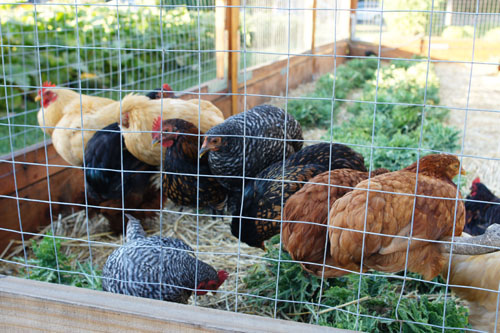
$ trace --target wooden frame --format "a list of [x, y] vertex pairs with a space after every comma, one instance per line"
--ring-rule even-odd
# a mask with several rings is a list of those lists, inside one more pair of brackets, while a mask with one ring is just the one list
[[283, 333], [294, 332], [349, 332], [349, 331], [282, 320], [212, 309], [109, 293], [80, 288], [28, 280], [0, 275], [0, 331], [39, 331], [62, 332], [72, 331], [163, 332], [277, 332]]

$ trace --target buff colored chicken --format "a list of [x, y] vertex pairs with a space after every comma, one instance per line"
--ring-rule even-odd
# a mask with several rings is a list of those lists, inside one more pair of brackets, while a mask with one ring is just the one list
[[[325, 252], [325, 244], [327, 233], [328, 213], [334, 202], [349, 192], [360, 182], [369, 178], [369, 172], [343, 168], [324, 172], [311, 179], [304, 187], [291, 196], [286, 202], [283, 213], [283, 221], [282, 240], [285, 248], [294, 260], [300, 261], [302, 268], [312, 274], [319, 276], [323, 276], [323, 263], [329, 265], [330, 258], [329, 251]], [[333, 277], [343, 275], [341, 271], [325, 266], [324, 277]], [[390, 171], [389, 170], [381, 168], [371, 172], [371, 178]], [[318, 263], [318, 266], [311, 263]]]
[[[189, 122], [200, 128], [201, 132], [205, 132], [214, 126], [224, 121], [224, 117], [221, 111], [209, 101], [194, 99], [190, 100], [172, 99], [149, 100], [146, 96], [139, 96], [129, 95], [123, 100], [123, 104], [133, 97], [134, 101], [130, 108], [122, 108], [122, 128], [125, 144], [130, 153], [140, 160], [148, 164], [155, 166], [159, 166], [163, 155], [161, 145], [151, 146], [152, 125], [161, 114], [163, 120], [178, 118]], [[200, 120], [201, 125], [197, 126]]]
[[[58, 153], [64, 160], [70, 164], [79, 166], [83, 164], [83, 151], [88, 141], [95, 133], [95, 131], [103, 128], [113, 123], [120, 121], [120, 109], [124, 112], [128, 112], [135, 107], [137, 103], [136, 98], [141, 97], [151, 101], [150, 97], [129, 95], [121, 102], [99, 97], [81, 95], [71, 90], [65, 89], [50, 89], [55, 86], [46, 81], [36, 100], [42, 100], [42, 107], [38, 114], [39, 123], [47, 134], [51, 134], [54, 147]], [[171, 92], [166, 90], [167, 84], [164, 84], [160, 92], [155, 91], [151, 98], [160, 98]], [[45, 126], [55, 126], [55, 128], [48, 128]]]
[[93, 113], [110, 104], [115, 103], [115, 101], [111, 99], [80, 94], [69, 89], [56, 88], [56, 86], [49, 82], [44, 82], [35, 99], [35, 101], [41, 101], [42, 108], [38, 112], [37, 116], [39, 124], [45, 133], [50, 135], [54, 132], [54, 128], [65, 114], [71, 111], [77, 111], [80, 115], [80, 111], [84, 114], [88, 114]]
[[[479, 255], [467, 255], [453, 254], [450, 267], [451, 273], [449, 277], [449, 284], [457, 286], [467, 286], [465, 287], [451, 287], [451, 290], [459, 297], [467, 301], [469, 306], [469, 321], [474, 329], [490, 332], [495, 331], [495, 321], [497, 309], [499, 282], [500, 284], [500, 251]], [[447, 259], [441, 275], [446, 278], [448, 274], [448, 262]], [[500, 319], [496, 326], [497, 332], [500, 328]], [[477, 288], [489, 289], [487, 290], [478, 290]]]
[[[457, 236], [461, 234], [465, 223], [465, 209], [462, 200], [456, 203], [457, 187], [451, 180], [461, 172], [459, 160], [455, 156], [442, 154], [424, 156], [419, 162], [417, 194], [431, 197], [415, 197], [417, 162], [400, 171], [383, 174], [359, 183], [354, 190], [335, 202], [330, 211], [329, 232], [331, 264], [342, 269], [358, 272], [363, 259], [363, 270], [372, 269], [385, 272], [397, 272], [405, 269], [406, 257], [409, 237], [423, 239], [419, 240], [412, 239], [409, 245], [407, 269], [412, 272], [419, 273], [426, 279], [430, 280], [440, 273], [446, 260], [439, 243], [424, 240], [447, 240], [453, 233]], [[363, 231], [369, 232], [378, 234], [367, 234]], [[450, 200], [437, 198], [450, 198]], [[401, 237], [390, 237], [396, 235]]]

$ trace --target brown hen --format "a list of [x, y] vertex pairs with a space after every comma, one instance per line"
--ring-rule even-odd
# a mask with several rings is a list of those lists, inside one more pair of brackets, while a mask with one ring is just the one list
[[[329, 232], [331, 264], [337, 267], [359, 272], [359, 266], [363, 264], [363, 270], [370, 269], [386, 272], [397, 272], [405, 269], [407, 246], [409, 250], [407, 267], [408, 271], [422, 274], [424, 278], [430, 280], [439, 274], [445, 261], [445, 257], [441, 252], [441, 244], [424, 240], [445, 240], [454, 234], [461, 235], [465, 222], [465, 210], [463, 202], [454, 200], [457, 195], [457, 186], [451, 181], [460, 171], [460, 164], [458, 158], [451, 155], [436, 154], [423, 157], [419, 162], [417, 194], [415, 197], [417, 162], [400, 171], [383, 174], [358, 184], [354, 190], [335, 202], [330, 211]], [[401, 237], [392, 237], [388, 235], [396, 235]]]
[[[360, 182], [368, 178], [370, 173], [351, 169], [336, 169], [336, 170], [324, 172], [309, 180], [310, 182], [288, 199], [284, 208], [283, 221], [300, 221], [298, 222], [284, 222], [283, 226], [282, 239], [285, 248], [294, 260], [300, 261], [303, 269], [314, 275], [322, 276], [327, 232], [328, 213], [334, 202], [349, 192]], [[334, 277], [339, 275], [342, 271], [331, 269], [325, 266], [324, 277]], [[387, 169], [381, 168], [371, 172], [372, 177], [389, 172]], [[325, 264], [329, 265], [330, 256], [327, 250]], [[303, 262], [316, 263], [321, 265], [307, 264]]]

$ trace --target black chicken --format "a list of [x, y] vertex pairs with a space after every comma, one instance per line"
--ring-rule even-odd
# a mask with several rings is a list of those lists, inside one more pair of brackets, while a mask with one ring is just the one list
[[[363, 156], [345, 145], [335, 144], [331, 145], [331, 160], [330, 156], [330, 144], [322, 143], [306, 147], [290, 156], [284, 163], [278, 161], [255, 176], [260, 180], [250, 180], [246, 183], [243, 202], [242, 218], [234, 217], [232, 221], [231, 230], [234, 237], [239, 237], [241, 224], [241, 240], [251, 246], [263, 248], [263, 242], [276, 234], [280, 232], [280, 222], [282, 207], [290, 196], [302, 188], [308, 180], [319, 174], [329, 170], [347, 168], [366, 172]], [[240, 208], [236, 205], [237, 209], [233, 211], [233, 215], [240, 215]], [[284, 178], [284, 186], [282, 180]]]
[[[158, 169], [135, 158], [126, 148], [118, 123], [113, 123], [98, 131], [87, 143], [85, 149], [85, 167], [86, 184], [89, 204], [104, 207], [97, 210], [108, 219], [112, 230], [119, 233], [123, 231], [122, 220], [122, 212], [118, 209], [105, 209], [109, 208], [123, 208], [128, 209], [141, 208], [135, 214], [141, 219], [155, 214], [152, 210], [159, 209], [162, 201], [159, 188], [155, 187], [152, 177], [157, 173]], [[147, 95], [150, 99], [162, 98], [162, 94], [157, 92], [162, 89], [157, 89]], [[172, 93], [169, 84], [163, 84], [164, 96], [166, 91]], [[123, 201], [122, 198], [122, 168], [123, 172]], [[95, 209], [91, 209], [91, 214], [95, 213]]]
[[[208, 162], [213, 175], [231, 176], [233, 177], [216, 178], [223, 186], [232, 191], [242, 192], [242, 176], [252, 177], [273, 163], [283, 159], [283, 150], [286, 149], [286, 157], [301, 149], [303, 143], [302, 131], [300, 125], [292, 116], [281, 109], [270, 105], [261, 105], [239, 114], [230, 117], [222, 123], [211, 128], [207, 133], [200, 152], [200, 156], [209, 151]], [[285, 117], [286, 119], [286, 138], [285, 135]], [[285, 145], [283, 139], [287, 140]]]
[[166, 83], [162, 85], [162, 88], [157, 88], [145, 95], [151, 99], [171, 98], [177, 98], [169, 84]]
[[[122, 208], [122, 183], [123, 185], [123, 198], [124, 208], [147, 208], [156, 202], [156, 206], [160, 208], [159, 190], [154, 188], [150, 178], [158, 171], [156, 167], [151, 166], [135, 158], [126, 148], [117, 122], [98, 131], [88, 142], [85, 151], [85, 166], [86, 186], [89, 199], [89, 204], [101, 206], [100, 213], [107, 218], [113, 231], [122, 233], [122, 214], [120, 210], [103, 208]], [[151, 215], [151, 212], [141, 211], [137, 213], [141, 218]], [[141, 207], [145, 203], [148, 207]], [[123, 169], [123, 180], [122, 177], [122, 167]]]
[[198, 295], [203, 295], [210, 291], [216, 291], [228, 277], [228, 273], [222, 270], [218, 272], [212, 267], [195, 257], [193, 249], [181, 240], [174, 238], [163, 238], [159, 236], [146, 237], [145, 233], [139, 221], [127, 213], [128, 221], [125, 244], [114, 251], [108, 258], [103, 268], [102, 286], [104, 291], [154, 299], [183, 303], [187, 303], [193, 291]]
[[476, 178], [472, 183], [470, 195], [466, 197], [466, 199], [490, 202], [490, 203], [466, 201], [465, 203], [466, 215], [466, 223], [463, 231], [474, 236], [483, 234], [491, 224], [500, 224], [500, 198], [496, 197], [483, 183], [481, 183], [479, 178]]
[[[204, 208], [208, 207], [219, 211], [223, 210], [227, 195], [227, 191], [214, 177], [210, 177], [211, 173], [208, 163], [208, 156], [198, 159], [198, 135], [201, 134], [196, 126], [189, 122], [182, 119], [168, 119], [162, 121], [162, 136], [157, 132], [152, 133], [153, 143], [161, 142], [166, 149], [165, 154], [165, 162], [163, 165], [163, 191], [168, 198], [178, 205], [196, 207], [198, 198], [198, 208]], [[155, 121], [161, 122], [161, 117]]]

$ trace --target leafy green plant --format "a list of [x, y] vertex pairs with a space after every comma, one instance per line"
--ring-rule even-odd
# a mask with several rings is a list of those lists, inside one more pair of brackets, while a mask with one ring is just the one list
[[377, 104], [359, 102], [351, 104], [348, 108], [349, 113], [355, 115], [351, 119], [341, 124], [335, 125], [330, 132], [324, 139], [329, 141], [332, 134], [334, 141], [349, 144], [361, 145], [357, 150], [364, 155], [366, 163], [374, 168], [384, 167], [393, 170], [398, 170], [414, 162], [417, 157], [417, 148], [422, 148], [420, 156], [427, 154], [432, 150], [452, 152], [459, 148], [459, 130], [442, 123], [450, 111], [443, 108], [422, 107], [423, 102], [430, 105], [439, 103], [439, 83], [432, 67], [428, 70], [427, 63], [406, 62], [406, 64], [399, 62], [381, 69], [378, 81], [374, 79], [363, 84], [363, 101], [375, 102], [375, 96]]
[[[215, 50], [215, 10], [188, 10], [185, 6], [149, 7], [79, 6], [77, 16], [74, 5], [38, 6], [35, 15], [32, 6], [0, 5], [2, 52], [5, 76], [0, 73], [0, 127], [0, 154], [10, 152], [9, 123], [4, 116], [18, 114], [10, 123], [12, 131], [24, 134], [12, 138], [14, 150], [42, 140], [43, 136], [38, 128], [35, 113], [40, 105], [33, 100], [37, 93], [32, 87], [40, 85], [40, 81], [51, 81], [59, 86], [77, 88], [81, 85], [83, 94], [97, 94], [115, 99], [120, 98], [120, 93], [115, 90], [120, 86], [124, 89], [136, 89], [147, 90], [159, 87], [162, 83], [169, 82], [176, 91], [197, 85], [200, 74], [204, 82], [215, 77], [215, 52], [198, 52], [198, 50]], [[206, 1], [201, 4], [209, 5], [214, 2]]]
[[[25, 271], [21, 271], [23, 277], [35, 280], [53, 283], [59, 283], [73, 286], [99, 290], [102, 289], [100, 276], [101, 274], [97, 267], [92, 267], [88, 261], [82, 264], [72, 256], [68, 256], [61, 252], [61, 239], [55, 238], [49, 231], [38, 243], [34, 240], [31, 240], [31, 248], [35, 258], [29, 259], [27, 263], [34, 267], [27, 267]], [[24, 263], [24, 258], [16, 257], [15, 260]]]
[[315, 89], [312, 93], [305, 97], [324, 98], [329, 100], [292, 100], [288, 102], [287, 110], [305, 127], [329, 127], [331, 122], [332, 112], [332, 103], [335, 103], [333, 110], [333, 117], [338, 113], [338, 108], [344, 101], [333, 101], [332, 96], [334, 91], [333, 86], [335, 82], [335, 99], [346, 99], [349, 92], [354, 89], [362, 87], [365, 82], [374, 78], [378, 64], [377, 59], [358, 59], [352, 60], [341, 66], [337, 67], [336, 76], [332, 73], [324, 75], [317, 81]]
[[[279, 234], [268, 241], [264, 262], [255, 265], [253, 269], [244, 279], [247, 292], [261, 297], [246, 296], [245, 304], [251, 306], [258, 313], [274, 311], [274, 299], [278, 298], [277, 307], [277, 317], [346, 329], [356, 329], [368, 332], [441, 332], [440, 326], [443, 322], [443, 310], [446, 303], [446, 318], [445, 323], [446, 327], [464, 328], [468, 327], [468, 311], [453, 298], [444, 299], [445, 287], [438, 284], [421, 282], [414, 279], [422, 277], [412, 273], [408, 274], [403, 290], [403, 277], [390, 277], [382, 273], [376, 274], [381, 276], [360, 275], [352, 274], [333, 279], [325, 279], [321, 285], [321, 279], [303, 272], [299, 264], [290, 262], [291, 258], [286, 252], [282, 252], [280, 258]], [[438, 277], [432, 282], [444, 283], [442, 279]], [[328, 310], [325, 306], [339, 308], [335, 310]], [[320, 301], [323, 306], [319, 308], [315, 305]], [[422, 324], [435, 325], [439, 327], [426, 326]], [[278, 258], [282, 260], [278, 267]]]

